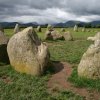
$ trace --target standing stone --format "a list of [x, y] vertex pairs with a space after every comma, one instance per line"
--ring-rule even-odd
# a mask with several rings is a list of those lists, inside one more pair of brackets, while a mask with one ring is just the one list
[[81, 77], [89, 78], [93, 79], [97, 79], [100, 78], [100, 40], [96, 40], [94, 44], [90, 45], [90, 46], [86, 52], [84, 53], [82, 58], [78, 67], [78, 75]]
[[8, 43], [7, 50], [9, 56], [10, 62], [14, 69], [19, 72], [24, 73], [30, 74], [36, 76], [34, 75], [38, 76], [42, 75], [47, 67], [50, 60], [49, 58], [50, 58], [49, 52], [47, 46], [40, 41], [37, 35], [33, 29], [32, 27], [29, 27], [23, 30], [24, 31], [19, 32], [11, 37], [11, 38]]
[[83, 27], [82, 30], [82, 32], [85, 32], [85, 27]]
[[9, 60], [7, 52], [7, 44], [9, 40], [4, 34], [4, 33], [0, 31], [0, 62], [7, 63], [9, 63]]
[[51, 31], [46, 31], [45, 36], [45, 40], [53, 40], [53, 36], [51, 35]]
[[96, 41], [96, 40], [100, 40], [100, 32], [99, 32], [93, 37], [88, 37], [87, 40]]
[[58, 31], [47, 31], [45, 34], [45, 39], [48, 40], [64, 40], [63, 34], [62, 36]]
[[19, 24], [16, 24], [15, 28], [14, 29], [14, 34], [18, 33], [20, 30]]
[[41, 26], [38, 26], [37, 28], [37, 32], [42, 32]]
[[66, 41], [72, 41], [73, 39], [73, 38], [72, 34], [68, 31], [69, 32], [65, 32], [64, 35], [63, 35]]
[[89, 28], [87, 31], [88, 32], [90, 32]]
[[78, 26], [76, 24], [74, 27], [74, 31], [77, 32], [78, 32]]
[[62, 27], [61, 32], [65, 32], [65, 29], [63, 28]]
[[53, 31], [53, 26], [52, 25], [48, 25], [47, 28], [48, 31]]
[[58, 31], [54, 30], [56, 31], [52, 31], [51, 34], [53, 38], [53, 40], [64, 40], [63, 34], [62, 36]]

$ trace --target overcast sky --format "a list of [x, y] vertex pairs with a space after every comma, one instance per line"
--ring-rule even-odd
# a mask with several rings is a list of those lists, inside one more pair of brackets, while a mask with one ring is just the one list
[[46, 23], [64, 22], [68, 21], [69, 20], [74, 20], [87, 21], [100, 20], [100, 0], [0, 0], [0, 22], [7, 21], [11, 22], [15, 21], [20, 22], [26, 22], [24, 23], [31, 22], [37, 22], [41, 24]]

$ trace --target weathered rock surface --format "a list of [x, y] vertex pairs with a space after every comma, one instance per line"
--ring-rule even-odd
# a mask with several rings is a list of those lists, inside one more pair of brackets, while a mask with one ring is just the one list
[[8, 43], [7, 50], [9, 57], [11, 65], [13, 66], [15, 70], [19, 72], [24, 73], [30, 74], [35, 76], [36, 75], [38, 76], [43, 74], [50, 60], [49, 57], [50, 57], [49, 52], [47, 46], [40, 41], [37, 35], [33, 29], [32, 27], [29, 27], [23, 30], [24, 31], [19, 32], [11, 37], [11, 38]]
[[82, 58], [78, 67], [78, 75], [82, 77], [94, 79], [96, 79], [100, 78], [100, 40], [96, 40], [94, 44], [90, 45], [90, 46], [86, 52], [84, 53]]
[[14, 34], [18, 33], [20, 30], [19, 24], [16, 24], [15, 28], [14, 29]]
[[64, 35], [63, 35], [65, 40], [68, 41], [72, 41], [73, 39], [73, 38], [72, 34], [68, 31], [69, 32], [65, 32]]
[[4, 33], [0, 31], [0, 62], [7, 63], [9, 63], [9, 60], [7, 52], [7, 44], [9, 40], [4, 34]]

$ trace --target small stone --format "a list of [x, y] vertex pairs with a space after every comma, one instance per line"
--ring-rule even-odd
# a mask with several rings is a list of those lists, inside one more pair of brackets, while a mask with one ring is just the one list
[[78, 32], [78, 26], [76, 24], [74, 27], [74, 31], [77, 32]]
[[48, 25], [47, 28], [48, 31], [53, 31], [53, 26], [52, 25]]
[[65, 29], [63, 28], [62, 27], [61, 32], [65, 32]]
[[14, 29], [14, 34], [18, 33], [20, 30], [19, 24], [16, 24], [15, 28]]
[[85, 32], [86, 30], [84, 26], [82, 29], [82, 32]]
[[42, 32], [41, 26], [38, 26], [37, 28], [37, 32]]

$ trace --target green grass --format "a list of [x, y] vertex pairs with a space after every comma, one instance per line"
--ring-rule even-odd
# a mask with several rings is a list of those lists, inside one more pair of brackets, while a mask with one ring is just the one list
[[[51, 75], [51, 73], [48, 69], [48, 71], [44, 76], [40, 77], [34, 77], [30, 75], [22, 74], [19, 73], [12, 69], [10, 65], [5, 65], [2, 63], [0, 63], [0, 100], [83, 100], [84, 98], [67, 90], [67, 89], [57, 92], [56, 95], [49, 94], [49, 93], [46, 86], [47, 86], [47, 82]], [[70, 31], [72, 34], [74, 38], [74, 41], [44, 41], [47, 42], [49, 46], [48, 46], [51, 56], [51, 60], [56, 61], [65, 61], [73, 64], [74, 65], [78, 64], [83, 54], [87, 49], [92, 42], [86, 40], [88, 36], [94, 36], [95, 34], [96, 33], [92, 30], [100, 30], [100, 29], [91, 29], [90, 28], [91, 32], [81, 32], [81, 28], [79, 32], [73, 32], [73, 29], [71, 28], [66, 28], [66, 31]], [[76, 86], [83, 87], [94, 88], [100, 90], [100, 80], [90, 80], [82, 79], [78, 77], [76, 69], [74, 69], [72, 74], [70, 78], [68, 79]], [[46, 29], [44, 28], [43, 27], [42, 32], [38, 33], [37, 33], [42, 40], [43, 42]], [[11, 37], [13, 34], [13, 30], [11, 29], [6, 29], [5, 32], [7, 36]], [[9, 78], [11, 82], [5, 82], [5, 80]], [[58, 29], [57, 27], [56, 29], [60, 31], [59, 27]], [[1, 79], [4, 77], [7, 78], [5, 79]]]
[[[47, 74], [41, 77], [34, 77], [30, 75], [22, 74], [19, 73], [15, 71], [10, 67], [12, 66], [3, 66], [0, 70], [1, 70], [0, 73], [0, 100], [83, 100], [83, 97], [78, 96], [80, 95], [75, 95], [75, 94], [69, 91], [63, 91], [57, 93], [59, 94], [55, 95], [52, 95], [48, 93], [46, 85], [48, 80], [50, 76], [51, 75]], [[5, 82], [4, 79], [9, 79], [9, 83]], [[4, 77], [6, 78], [3, 78]]]
[[74, 68], [72, 73], [68, 80], [73, 83], [76, 87], [82, 87], [80, 88], [86, 87], [90, 89], [94, 89], [100, 91], [100, 80], [96, 80], [83, 78], [78, 76], [77, 69], [78, 68]]
[[55, 61], [66, 61], [70, 63], [77, 64], [78, 64], [83, 54], [87, 49], [88, 47], [91, 43], [91, 42], [85, 40], [83, 41], [79, 40], [81, 41], [62, 41], [52, 42], [52, 45], [49, 46], [49, 50], [51, 55], [51, 59]]
[[10, 37], [13, 35], [13, 29], [6, 29], [4, 30], [6, 35]]

